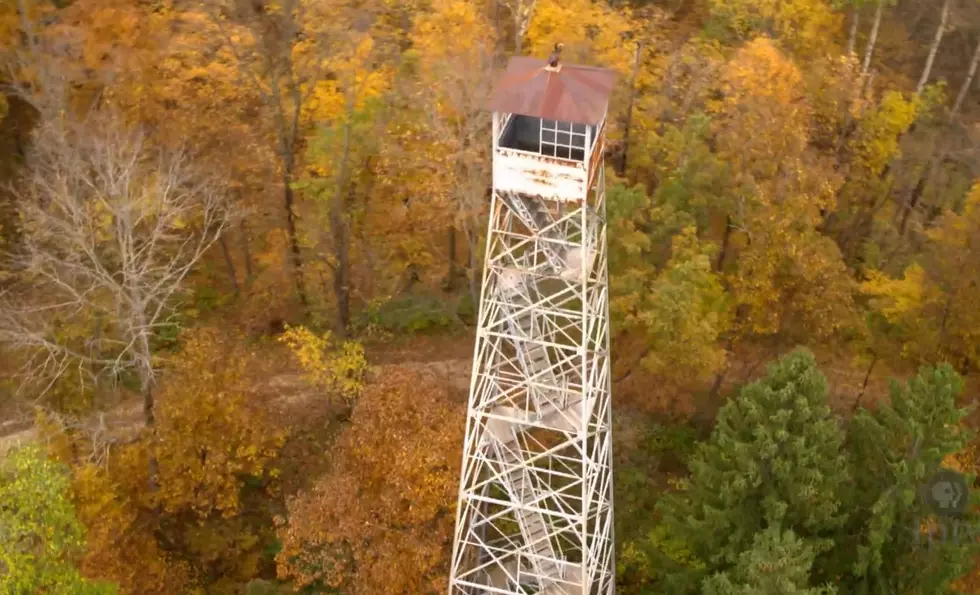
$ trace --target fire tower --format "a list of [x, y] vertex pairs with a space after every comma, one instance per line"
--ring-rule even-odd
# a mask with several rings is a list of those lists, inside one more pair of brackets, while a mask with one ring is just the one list
[[493, 113], [493, 189], [457, 512], [449, 595], [503, 594], [606, 595], [615, 593], [614, 564], [609, 332], [603, 149], [607, 109], [615, 74], [605, 69], [558, 63], [559, 46], [549, 60], [514, 56], [488, 103]]

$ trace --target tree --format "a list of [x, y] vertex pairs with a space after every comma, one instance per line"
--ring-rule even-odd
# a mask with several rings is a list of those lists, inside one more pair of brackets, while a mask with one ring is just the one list
[[[949, 365], [924, 368], [904, 386], [892, 381], [889, 404], [880, 405], [874, 411], [860, 410], [848, 427], [848, 437], [853, 488], [841, 493], [851, 519], [837, 538], [837, 549], [823, 576], [839, 579], [842, 593], [947, 593], [951, 582], [966, 572], [978, 548], [975, 544], [950, 541], [923, 547], [922, 524], [929, 521], [929, 512], [917, 494], [950, 456], [964, 449], [972, 435], [962, 424], [968, 411], [957, 407], [956, 400], [963, 388], [962, 380]], [[962, 523], [974, 523], [976, 513], [969, 511]]]
[[296, 586], [345, 587], [361, 592], [416, 593], [445, 590], [447, 556], [453, 527], [453, 505], [458, 489], [459, 450], [462, 444], [464, 412], [461, 404], [451, 397], [445, 381], [428, 371], [417, 371], [407, 366], [389, 366], [368, 385], [334, 451], [334, 467], [310, 490], [290, 500], [288, 518], [278, 532], [284, 548], [277, 556], [278, 577], [293, 580]]
[[[180, 352], [166, 359], [159, 395], [157, 423], [122, 440], [117, 432], [104, 459], [81, 456], [80, 435], [62, 426], [44, 423], [42, 435], [54, 444], [67, 444], [63, 450], [73, 467], [73, 484], [80, 516], [87, 526], [87, 548], [82, 567], [86, 575], [110, 578], [119, 585], [121, 594], [163, 594], [207, 589], [211, 592], [225, 592], [259, 575], [264, 550], [271, 538], [272, 518], [267, 506], [277, 498], [277, 459], [285, 437], [284, 429], [275, 424], [255, 392], [268, 370], [240, 337], [231, 336], [206, 327], [182, 333]], [[148, 462], [152, 457], [157, 462], [152, 485]]]
[[921, 94], [925, 86], [929, 79], [934, 62], [940, 45], [946, 31], [949, 13], [952, 0], [944, 0], [942, 6], [940, 14], [940, 21], [936, 29], [935, 35], [929, 50], [926, 62], [919, 80], [916, 87], [916, 94]]
[[[424, 105], [406, 106], [406, 115], [422, 111], [422, 125], [405, 127], [412, 137], [421, 139], [402, 149], [396, 157], [406, 160], [404, 165], [414, 169], [422, 164], [413, 155], [425, 160], [440, 174], [413, 178], [407, 186], [416, 196], [413, 201], [425, 196], [425, 206], [438, 212], [446, 201], [451, 207], [448, 242], [449, 264], [446, 287], [453, 290], [459, 266], [456, 261], [457, 228], [465, 235], [469, 263], [465, 268], [471, 296], [475, 304], [479, 299], [479, 246], [484, 230], [484, 217], [487, 209], [486, 190], [490, 183], [490, 145], [482, 140], [490, 131], [490, 114], [483, 106], [492, 84], [495, 38], [492, 27], [473, 3], [442, 0], [432, 4], [432, 12], [420, 14], [415, 20], [411, 34], [417, 81], [407, 102], [415, 103], [421, 100]], [[431, 143], [432, 150], [418, 151], [420, 143]], [[510, 5], [516, 12], [525, 8]]]
[[703, 595], [835, 595], [837, 590], [831, 586], [808, 588], [810, 569], [817, 551], [790, 531], [781, 532], [776, 526], [756, 534], [751, 549], [741, 553], [734, 569], [729, 573], [718, 573], [705, 580]]
[[[266, 482], [277, 474], [271, 467], [285, 439], [285, 433], [269, 424], [261, 407], [249, 399], [250, 383], [246, 368], [255, 360], [215, 330], [204, 328], [185, 333], [180, 355], [173, 359], [167, 370], [167, 383], [160, 395], [159, 422], [154, 430], [152, 448], [158, 461], [160, 490], [154, 494], [164, 512], [171, 513], [187, 510], [202, 518], [213, 516], [231, 517], [241, 512], [241, 494], [244, 477]], [[226, 354], [216, 359], [215, 354]]]
[[390, 77], [390, 69], [383, 65], [384, 46], [379, 46], [370, 31], [351, 32], [346, 41], [349, 45], [342, 51], [337, 52], [328, 60], [334, 80], [317, 82], [308, 107], [311, 119], [319, 124], [316, 133], [309, 142], [305, 156], [312, 174], [299, 180], [296, 185], [314, 197], [325, 225], [317, 225], [319, 229], [329, 229], [328, 237], [320, 240], [321, 233], [314, 232], [314, 236], [326, 251], [327, 257], [323, 260], [330, 270], [336, 317], [336, 333], [346, 336], [351, 322], [350, 303], [354, 289], [352, 269], [354, 230], [374, 185], [374, 177], [370, 162], [379, 150], [379, 132], [383, 131], [384, 103], [382, 98]]
[[146, 133], [129, 128], [111, 114], [95, 114], [88, 122], [52, 121], [44, 123], [35, 134], [26, 176], [19, 191], [24, 240], [10, 256], [21, 285], [0, 294], [0, 340], [26, 354], [25, 381], [39, 387], [42, 393], [64, 374], [76, 374], [80, 382], [135, 372], [142, 397], [145, 424], [152, 425], [155, 417], [153, 391], [157, 368], [153, 353], [154, 339], [172, 323], [176, 300], [185, 288], [184, 280], [227, 225], [229, 215], [218, 178], [197, 169], [186, 153], [155, 150], [148, 145]]
[[765, 530], [793, 531], [804, 546], [819, 555], [833, 548], [837, 532], [846, 519], [838, 493], [848, 478], [847, 458], [843, 451], [844, 434], [827, 405], [827, 384], [809, 351], [798, 350], [770, 365], [766, 377], [747, 386], [719, 411], [716, 426], [709, 441], [701, 446], [690, 464], [691, 476], [683, 493], [669, 496], [661, 504], [667, 529], [685, 544], [701, 567], [689, 565], [672, 573], [665, 583], [676, 593], [690, 593], [708, 575], [732, 570], [745, 563], [742, 555], [757, 546], [764, 548], [766, 542], [756, 543], [756, 535]]
[[84, 529], [77, 517], [70, 495], [70, 473], [66, 467], [48, 458], [39, 446], [29, 445], [8, 452], [0, 463], [0, 530], [3, 534], [0, 543], [0, 591], [14, 595], [38, 593], [56, 593], [70, 595], [108, 595], [117, 592], [113, 585], [88, 581], [82, 577], [76, 563], [84, 549]]
[[359, 343], [349, 340], [338, 343], [332, 339], [331, 333], [327, 332], [318, 336], [305, 327], [288, 327], [279, 340], [287, 344], [303, 369], [307, 374], [307, 381], [331, 396], [338, 395], [348, 411], [352, 409], [364, 388], [364, 379], [367, 369], [363, 346]]
[[976, 281], [980, 276], [977, 251], [980, 237], [980, 183], [977, 183], [967, 197], [961, 214], [949, 210], [939, 218], [935, 227], [927, 232], [924, 249], [917, 259], [906, 267], [901, 278], [893, 278], [879, 271], [870, 271], [868, 280], [861, 285], [861, 291], [871, 298], [870, 307], [885, 319], [896, 334], [901, 346], [902, 355], [917, 364], [950, 361], [965, 372], [980, 365], [980, 338], [976, 303], [980, 298]]
[[273, 3], [224, 0], [205, 0], [204, 5], [223, 39], [236, 58], [243, 82], [257, 93], [268, 111], [268, 119], [258, 121], [274, 149], [278, 160], [287, 235], [297, 294], [304, 308], [308, 305], [308, 295], [304, 282], [301, 244], [297, 226], [296, 199], [293, 185], [298, 167], [298, 152], [303, 139], [303, 113], [319, 82], [326, 74], [323, 51], [334, 44], [333, 34], [343, 29], [346, 24], [339, 14], [329, 14], [336, 4], [319, 5], [307, 0], [288, 0]]
[[611, 293], [611, 313], [621, 337], [634, 332], [644, 337], [643, 349], [638, 359], [647, 371], [674, 383], [682, 383], [709, 377], [724, 365], [725, 354], [718, 341], [730, 322], [726, 295], [719, 278], [712, 270], [711, 258], [712, 246], [701, 244], [689, 213], [667, 204], [656, 204], [639, 186], [631, 189], [618, 185], [609, 190]]
[[824, 0], [711, 0], [711, 17], [741, 38], [750, 38], [765, 35], [778, 39], [787, 49], [804, 56], [810, 57], [825, 54], [832, 40], [836, 38], [841, 26], [841, 17], [833, 12], [829, 3]]
[[718, 154], [729, 167], [732, 185], [727, 227], [731, 229], [722, 246], [722, 254], [735, 253], [737, 265], [729, 274], [729, 286], [739, 310], [734, 330], [738, 338], [754, 335], [771, 336], [797, 327], [826, 339], [848, 324], [851, 313], [851, 282], [839, 252], [830, 240], [816, 232], [823, 214], [835, 208], [835, 192], [840, 182], [827, 158], [812, 152], [809, 146], [809, 122], [812, 114], [803, 92], [803, 78], [798, 68], [769, 39], [759, 38], [743, 46], [726, 65], [720, 81], [721, 99], [712, 103], [712, 122]]

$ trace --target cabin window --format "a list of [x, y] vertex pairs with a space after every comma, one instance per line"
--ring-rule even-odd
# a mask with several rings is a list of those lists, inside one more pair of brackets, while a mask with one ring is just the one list
[[509, 120], [499, 139], [499, 145], [504, 148], [510, 148], [558, 158], [582, 162], [585, 158], [585, 152], [588, 132], [593, 136], [592, 141], [595, 141], [595, 126], [538, 118], [515, 114]]

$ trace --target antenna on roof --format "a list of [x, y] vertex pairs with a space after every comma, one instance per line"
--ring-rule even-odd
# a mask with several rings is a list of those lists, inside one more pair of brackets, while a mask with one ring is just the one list
[[565, 44], [559, 42], [554, 45], [554, 49], [553, 53], [549, 56], [548, 61], [548, 65], [549, 69], [554, 70], [559, 70], [559, 63], [561, 52]]

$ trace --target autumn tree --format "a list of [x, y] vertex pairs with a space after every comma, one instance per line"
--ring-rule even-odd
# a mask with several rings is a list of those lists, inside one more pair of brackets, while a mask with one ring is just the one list
[[[430, 142], [432, 149], [427, 151], [402, 150], [398, 157], [407, 159], [406, 165], [413, 169], [419, 157], [428, 159], [441, 173], [410, 181], [409, 190], [425, 202], [438, 209], [443, 199], [449, 203], [452, 215], [447, 240], [449, 267], [446, 278], [448, 289], [453, 289], [461, 272], [469, 279], [470, 294], [475, 303], [478, 299], [480, 243], [483, 232], [487, 189], [490, 179], [488, 143], [483, 141], [490, 132], [490, 113], [485, 109], [484, 102], [490, 91], [493, 72], [495, 39], [492, 28], [475, 3], [444, 0], [432, 4], [432, 12], [419, 14], [414, 23], [411, 38], [416, 75], [415, 90], [407, 102], [423, 101], [407, 113], [421, 112], [423, 116], [419, 127], [407, 126], [407, 130], [424, 135], [420, 143]], [[468, 263], [461, 267], [457, 253], [457, 229], [464, 235]]]
[[391, 69], [378, 65], [388, 48], [377, 43], [367, 23], [351, 31], [343, 39], [343, 49], [324, 61], [330, 66], [334, 78], [316, 83], [307, 107], [309, 119], [316, 124], [316, 133], [310, 138], [304, 157], [310, 172], [297, 181], [297, 186], [313, 199], [316, 207], [316, 229], [310, 232], [320, 263], [328, 269], [335, 316], [335, 331], [340, 335], [348, 334], [351, 321], [351, 299], [356, 293], [353, 276], [357, 231], [363, 224], [363, 215], [375, 184], [375, 172], [370, 163], [379, 151], [379, 135], [382, 131], [385, 113], [382, 95], [388, 85]]
[[922, 255], [907, 266], [900, 278], [893, 278], [879, 271], [871, 271], [868, 279], [860, 288], [871, 300], [871, 308], [887, 322], [900, 345], [902, 356], [918, 364], [949, 361], [965, 372], [974, 369], [980, 362], [980, 337], [977, 333], [978, 324], [976, 303], [977, 295], [976, 279], [980, 278], [977, 254], [978, 239], [980, 235], [980, 185], [974, 185], [960, 213], [949, 211], [942, 215], [934, 228], [926, 232], [927, 242]]
[[307, 0], [287, 0], [283, 2], [239, 2], [231, 0], [205, 0], [202, 5], [237, 62], [241, 83], [256, 92], [265, 106], [267, 117], [256, 122], [274, 150], [277, 158], [290, 255], [298, 297], [305, 308], [309, 298], [304, 282], [301, 242], [297, 225], [297, 202], [293, 184], [297, 176], [299, 153], [306, 124], [302, 119], [305, 106], [326, 73], [323, 63], [324, 51], [333, 44], [329, 33], [346, 25], [334, 14], [328, 14], [335, 5], [318, 5]]
[[826, 339], [847, 325], [852, 314], [851, 282], [837, 246], [817, 231], [824, 213], [835, 208], [835, 191], [840, 183], [827, 157], [812, 152], [808, 149], [810, 109], [803, 94], [802, 77], [797, 67], [769, 40], [757, 39], [744, 46], [727, 64], [720, 83], [722, 98], [711, 107], [719, 154], [731, 168], [735, 195], [729, 215], [723, 253], [728, 252], [728, 241], [736, 249], [737, 265], [729, 275], [730, 287], [740, 312], [734, 328], [738, 336], [775, 336], [795, 328], [807, 328], [810, 336]]
[[[42, 435], [54, 443], [67, 443], [64, 451], [73, 467], [73, 484], [81, 519], [86, 523], [88, 545], [82, 565], [84, 574], [114, 580], [123, 594], [160, 594], [204, 588], [224, 593], [257, 576], [261, 568], [262, 552], [271, 537], [272, 517], [254, 501], [269, 501], [276, 496], [276, 461], [286, 433], [273, 424], [256, 390], [264, 371], [256, 355], [249, 352], [241, 339], [204, 327], [181, 335], [181, 352], [167, 359], [158, 399], [157, 423], [152, 429], [142, 428], [126, 440], [114, 439], [104, 460], [83, 456], [87, 451], [76, 447], [81, 437], [69, 428], [48, 424]], [[147, 462], [152, 457], [157, 463], [152, 480]]]
[[79, 382], [134, 373], [138, 380], [146, 425], [154, 423], [154, 387], [157, 371], [153, 339], [172, 323], [176, 300], [185, 289], [184, 280], [224, 228], [229, 216], [219, 180], [195, 167], [186, 153], [154, 150], [148, 146], [145, 132], [131, 129], [110, 114], [95, 114], [89, 122], [54, 121], [43, 123], [35, 136], [20, 194], [24, 239], [9, 257], [21, 285], [4, 291], [0, 317], [0, 339], [23, 354], [26, 362], [24, 380], [42, 392], [65, 374], [72, 374]]
[[289, 515], [279, 531], [283, 549], [277, 556], [279, 578], [292, 580], [297, 587], [313, 585], [329, 588], [346, 587], [361, 592], [418, 593], [445, 589], [447, 556], [453, 525], [453, 504], [458, 487], [459, 449], [462, 443], [464, 412], [461, 404], [450, 394], [446, 381], [430, 372], [395, 366], [371, 379], [335, 449], [333, 468], [314, 487], [289, 501]]
[[831, 48], [841, 28], [841, 19], [830, 3], [824, 0], [711, 0], [711, 16], [716, 21], [713, 26], [720, 29], [726, 29], [738, 37], [750, 39], [759, 35], [767, 35], [779, 40], [789, 49], [803, 56], [816, 57]]
[[36, 593], [63, 593], [67, 595], [107, 595], [117, 592], [114, 585], [90, 582], [81, 576], [77, 564], [85, 545], [85, 531], [78, 519], [71, 497], [70, 473], [67, 467], [47, 457], [41, 448], [34, 444], [17, 448], [5, 454], [0, 464], [0, 519], [3, 537], [0, 541], [0, 589], [13, 595]]
[[629, 189], [614, 185], [608, 196], [612, 228], [610, 235], [611, 309], [617, 329], [625, 336], [632, 332], [644, 336], [644, 347], [638, 358], [647, 371], [675, 382], [689, 382], [707, 378], [724, 365], [725, 354], [719, 340], [730, 322], [726, 295], [719, 278], [712, 270], [712, 246], [699, 242], [693, 217], [669, 204], [657, 204], [639, 187]]

